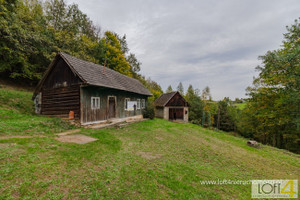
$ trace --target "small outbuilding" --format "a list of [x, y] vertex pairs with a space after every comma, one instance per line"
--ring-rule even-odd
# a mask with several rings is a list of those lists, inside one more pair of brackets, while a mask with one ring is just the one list
[[188, 109], [189, 105], [188, 103], [178, 91], [174, 91], [176, 92], [172, 92], [163, 94], [155, 100], [154, 104], [155, 108], [155, 117], [173, 121], [173, 120], [177, 121], [181, 121], [188, 122]]
[[142, 111], [146, 105], [147, 97], [152, 95], [147, 88], [144, 87], [142, 83], [135, 79], [124, 75], [103, 66], [79, 59], [60, 51], [56, 56], [52, 62], [34, 91], [33, 99], [35, 103], [36, 113], [44, 115], [52, 115], [64, 117], [74, 116], [75, 120], [79, 120], [81, 124], [86, 124], [99, 122], [114, 118], [124, 118], [142, 115]]

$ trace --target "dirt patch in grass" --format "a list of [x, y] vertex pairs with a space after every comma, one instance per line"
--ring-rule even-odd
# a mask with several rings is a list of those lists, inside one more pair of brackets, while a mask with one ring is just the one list
[[98, 139], [83, 135], [79, 134], [75, 134], [77, 135], [68, 135], [57, 137], [55, 139], [61, 142], [75, 143], [80, 144], [84, 144], [98, 140]]
[[157, 140], [163, 141], [164, 139], [162, 137], [158, 136], [154, 138], [158, 139]]
[[136, 154], [142, 157], [143, 158], [150, 160], [157, 159], [161, 158], [163, 156], [160, 154], [155, 154], [151, 152], [137, 152]]
[[0, 150], [2, 148], [6, 148], [11, 147], [16, 145], [16, 143], [0, 143]]

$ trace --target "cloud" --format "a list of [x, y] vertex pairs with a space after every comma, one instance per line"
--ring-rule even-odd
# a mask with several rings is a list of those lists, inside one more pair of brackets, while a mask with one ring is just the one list
[[81, 0], [69, 0], [69, 3], [75, 2], [94, 22], [99, 24], [104, 30], [112, 30], [121, 35], [126, 34], [130, 50], [137, 55], [138, 59], [142, 62], [142, 73], [156, 81], [165, 89], [171, 84], [175, 89], [179, 82], [183, 82], [185, 89], [190, 83], [196, 88], [202, 89], [209, 85], [214, 99], [221, 99], [226, 96], [232, 98], [245, 96], [245, 88], [251, 85], [253, 76], [257, 75], [254, 68], [260, 63], [257, 57], [263, 55], [266, 51], [279, 48], [283, 38], [282, 34], [286, 31], [285, 26], [291, 24], [298, 17], [300, 5], [298, 0], [267, 0], [263, 1], [255, 0], [242, 1], [238, 0], [212, 1], [198, 0], [183, 1], [179, 0], [131, 0], [127, 1], [117, 0], [91, 0], [87, 1]]

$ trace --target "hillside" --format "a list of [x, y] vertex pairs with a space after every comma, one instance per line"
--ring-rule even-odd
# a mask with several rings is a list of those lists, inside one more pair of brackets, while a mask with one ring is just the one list
[[[81, 129], [80, 133], [94, 137], [100, 140], [83, 145], [68, 143], [62, 143], [55, 140], [55, 133], [74, 128], [58, 118], [33, 115], [33, 104], [31, 100], [31, 92], [1, 87], [0, 92], [0, 191], [0, 199], [89, 199], [197, 199], [251, 199], [251, 185], [205, 185], [200, 181], [235, 180], [245, 181], [255, 179], [300, 179], [300, 156], [286, 151], [263, 145], [259, 150], [246, 146], [246, 139], [232, 136], [223, 132], [217, 132], [205, 129], [193, 124], [180, 124], [158, 119], [140, 122], [120, 129], [105, 129], [99, 130]], [[2, 137], [8, 135], [29, 135], [34, 137], [28, 138], [20, 138]]]
[[72, 126], [58, 118], [53, 118], [42, 116], [36, 115], [34, 112], [34, 107], [33, 102], [31, 99], [32, 95], [32, 91], [28, 91], [27, 89], [22, 89], [1, 84], [0, 87], [0, 136], [9, 135], [36, 135], [51, 134], [73, 128]]

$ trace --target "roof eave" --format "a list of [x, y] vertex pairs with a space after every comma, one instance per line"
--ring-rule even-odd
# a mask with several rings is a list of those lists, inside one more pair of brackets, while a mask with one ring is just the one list
[[109, 88], [122, 91], [129, 92], [141, 95], [148, 96], [153, 96], [153, 94], [149, 92], [149, 94], [136, 92], [131, 91], [123, 89], [122, 89], [115, 87], [104, 85], [96, 84], [88, 83], [87, 81], [86, 86], [91, 86], [102, 87]]

